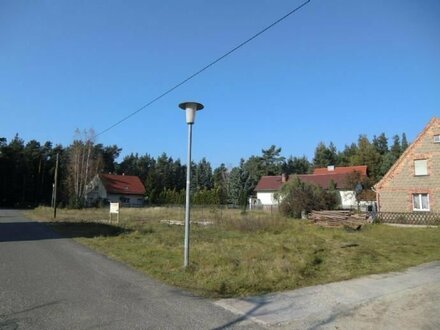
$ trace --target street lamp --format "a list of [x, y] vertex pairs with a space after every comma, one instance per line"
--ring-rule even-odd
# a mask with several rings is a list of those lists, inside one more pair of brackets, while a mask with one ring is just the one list
[[186, 122], [188, 126], [188, 132], [187, 155], [187, 164], [186, 187], [186, 197], [185, 220], [185, 226], [184, 249], [184, 267], [187, 267], [189, 263], [189, 243], [190, 221], [190, 191], [191, 169], [191, 155], [192, 133], [192, 126], [194, 123], [196, 111], [203, 109], [205, 107], [201, 104], [196, 102], [184, 102], [178, 105], [180, 108], [186, 111]]

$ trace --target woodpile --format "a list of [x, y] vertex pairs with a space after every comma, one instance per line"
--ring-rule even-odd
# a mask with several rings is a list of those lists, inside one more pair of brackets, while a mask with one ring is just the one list
[[341, 228], [345, 228], [355, 230], [360, 230], [364, 224], [371, 222], [365, 214], [359, 214], [352, 211], [339, 210], [337, 211], [313, 211], [308, 214], [308, 219], [317, 225], [324, 227]]

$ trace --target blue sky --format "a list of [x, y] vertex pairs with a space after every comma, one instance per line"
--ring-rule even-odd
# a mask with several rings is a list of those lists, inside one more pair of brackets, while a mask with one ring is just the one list
[[[216, 167], [222, 162], [229, 166], [238, 165], [240, 158], [260, 154], [262, 149], [274, 144], [281, 147], [283, 156], [312, 156], [318, 142], [334, 142], [339, 150], [358, 139], [359, 134], [367, 134], [370, 138], [383, 132], [389, 137], [405, 132], [410, 142], [433, 116], [440, 116], [440, 1], [372, 0], [313, 0], [302, 9], [194, 79], [120, 125], [99, 136], [97, 142], [107, 145], [115, 144], [123, 149], [122, 156], [132, 152], [157, 156], [164, 152], [175, 158], [186, 159], [186, 126], [183, 111], [177, 108], [181, 101], [194, 100], [204, 104], [206, 108], [198, 113], [194, 127], [193, 160], [207, 158]], [[0, 0], [0, 136], [9, 140], [17, 133], [25, 140], [51, 141], [65, 146], [71, 143], [76, 129], [93, 129], [99, 133], [243, 41], [302, 3], [302, 1], [263, 0], [183, 1], [28, 1]]]

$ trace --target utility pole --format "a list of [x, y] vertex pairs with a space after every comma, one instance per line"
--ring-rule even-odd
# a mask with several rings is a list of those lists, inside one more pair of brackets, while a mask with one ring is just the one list
[[57, 187], [58, 175], [59, 157], [59, 153], [57, 153], [56, 162], [55, 172], [54, 176], [53, 193], [53, 218], [56, 219], [57, 198]]

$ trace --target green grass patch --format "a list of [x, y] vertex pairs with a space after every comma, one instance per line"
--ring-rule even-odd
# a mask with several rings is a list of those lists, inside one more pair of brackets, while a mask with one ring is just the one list
[[[50, 223], [57, 231], [117, 260], [121, 261], [161, 281], [210, 297], [227, 297], [253, 295], [343, 280], [370, 274], [401, 270], [411, 266], [440, 259], [440, 228], [402, 228], [383, 225], [366, 225], [361, 231], [349, 232], [343, 229], [322, 228], [300, 220], [294, 220], [259, 212], [242, 214], [236, 210], [194, 210], [191, 219], [213, 221], [211, 226], [191, 226], [190, 268], [183, 269], [183, 244], [184, 228], [180, 226], [162, 224], [159, 220], [183, 220], [183, 209], [155, 208], [151, 209], [121, 209], [121, 221], [118, 225], [92, 222], [108, 218], [107, 210], [84, 210], [80, 211], [58, 210], [58, 220]], [[32, 218], [50, 219], [50, 209], [39, 208], [29, 213]]]

